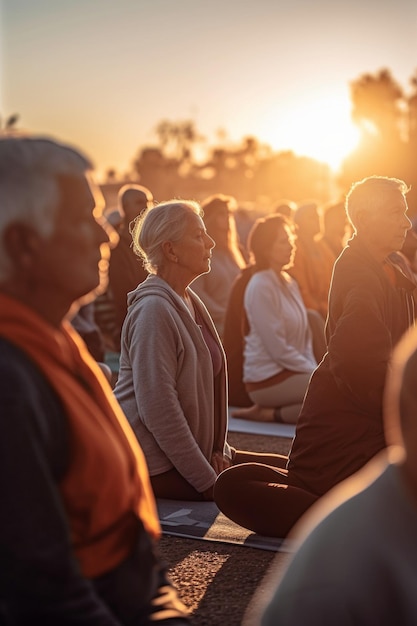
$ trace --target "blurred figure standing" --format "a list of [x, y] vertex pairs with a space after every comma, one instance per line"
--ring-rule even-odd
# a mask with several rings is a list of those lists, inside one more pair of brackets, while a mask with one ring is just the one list
[[350, 229], [343, 201], [335, 203], [329, 203], [321, 207], [320, 213], [322, 224], [322, 233], [314, 238], [313, 246], [316, 250], [315, 258], [316, 288], [319, 305], [317, 311], [325, 320], [328, 312], [328, 299], [333, 272], [334, 264], [346, 244]]
[[327, 278], [327, 271], [323, 271], [322, 255], [316, 244], [316, 239], [321, 233], [321, 224], [318, 208], [316, 202], [309, 202], [298, 207], [294, 214], [294, 222], [297, 228], [297, 247], [292, 268], [288, 272], [297, 282], [306, 308], [318, 311], [324, 319], [327, 313], [329, 282]]
[[197, 278], [192, 284], [192, 288], [199, 296], [206, 306], [213, 320], [220, 337], [223, 335], [226, 310], [233, 282], [246, 264], [239, 247], [233, 213], [237, 206], [234, 197], [218, 194], [208, 198], [201, 203], [203, 218], [208, 234], [215, 241], [215, 246], [212, 252], [211, 271]]
[[324, 261], [329, 268], [328, 275], [328, 281], [329, 287], [334, 263], [342, 251], [346, 243], [350, 229], [345, 209], [344, 202], [332, 202], [321, 207], [321, 212], [323, 228], [321, 233], [316, 239], [316, 243], [323, 253], [323, 257]]
[[235, 280], [232, 286], [225, 316], [223, 343], [227, 359], [228, 381], [228, 402], [230, 406], [237, 407], [251, 407], [253, 403], [248, 394], [243, 379], [244, 353], [244, 347], [245, 335], [247, 332], [247, 322], [244, 310], [244, 296], [247, 285], [255, 271], [255, 264], [250, 264], [242, 270]]
[[293, 267], [289, 272], [298, 282], [306, 307], [319, 313], [325, 320], [328, 310], [328, 298], [334, 263], [344, 247], [348, 230], [348, 222], [343, 202], [325, 204], [320, 210], [314, 203], [299, 207], [295, 213], [294, 220], [297, 226], [297, 248]]
[[121, 188], [118, 195], [119, 209], [122, 219], [119, 229], [120, 241], [112, 251], [109, 267], [109, 292], [114, 305], [116, 327], [115, 332], [115, 350], [120, 351], [120, 342], [121, 330], [127, 311], [127, 294], [135, 289], [146, 277], [148, 273], [144, 268], [141, 261], [134, 252], [132, 246], [132, 238], [130, 232], [130, 225], [144, 209], [153, 205], [153, 196], [149, 189], [143, 186], [129, 183]]

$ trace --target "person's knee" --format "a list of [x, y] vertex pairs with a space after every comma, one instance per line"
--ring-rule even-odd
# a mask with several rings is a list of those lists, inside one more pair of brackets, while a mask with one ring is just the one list
[[279, 472], [279, 470], [265, 464], [252, 462], [236, 465], [228, 468], [219, 474], [214, 485], [214, 501], [221, 510], [229, 509], [230, 502], [247, 501], [248, 494], [259, 490], [260, 485], [265, 485], [271, 483], [286, 483], [286, 474]]

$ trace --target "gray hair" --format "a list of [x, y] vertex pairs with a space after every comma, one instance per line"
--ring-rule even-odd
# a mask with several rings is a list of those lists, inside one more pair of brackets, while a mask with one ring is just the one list
[[8, 136], [0, 138], [0, 281], [9, 278], [12, 269], [10, 260], [4, 246], [3, 235], [10, 224], [20, 222], [30, 226], [42, 237], [49, 237], [53, 232], [56, 216], [61, 198], [58, 177], [64, 175], [80, 177], [93, 167], [91, 162], [79, 152], [73, 148], [50, 139], [38, 137]]
[[345, 207], [347, 215], [356, 232], [357, 217], [358, 213], [364, 210], [370, 212], [378, 211], [385, 202], [387, 193], [398, 192], [405, 196], [410, 189], [405, 182], [399, 179], [380, 176], [371, 176], [353, 184], [346, 197]]
[[149, 272], [155, 274], [163, 264], [165, 259], [162, 247], [163, 243], [167, 241], [176, 242], [180, 241], [186, 230], [188, 218], [191, 212], [202, 217], [202, 210], [199, 204], [193, 201], [172, 200], [167, 202], [160, 203], [153, 207], [145, 209], [135, 221], [131, 231], [133, 242], [133, 250], [138, 256], [142, 257], [144, 266]]

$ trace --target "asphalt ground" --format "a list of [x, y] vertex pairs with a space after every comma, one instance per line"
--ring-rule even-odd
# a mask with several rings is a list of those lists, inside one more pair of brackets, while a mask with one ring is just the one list
[[[270, 594], [279, 571], [286, 563], [289, 557], [288, 553], [275, 552], [216, 542], [194, 540], [164, 535], [160, 543], [160, 551], [168, 566], [171, 578], [176, 586], [183, 602], [191, 610], [193, 626], [254, 626], [258, 624], [261, 607]], [[233, 432], [228, 435], [229, 443], [237, 449], [284, 454], [288, 453], [291, 443], [291, 439], [279, 437], [238, 433]]]

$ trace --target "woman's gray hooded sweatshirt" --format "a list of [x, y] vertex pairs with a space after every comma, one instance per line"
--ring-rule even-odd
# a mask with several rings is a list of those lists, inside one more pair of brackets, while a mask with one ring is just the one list
[[148, 464], [150, 475], [157, 475], [175, 467], [180, 473], [199, 493], [213, 485], [217, 474], [209, 463], [213, 452], [222, 451], [230, 458], [231, 452], [226, 440], [227, 430], [227, 375], [223, 348], [211, 319], [203, 303], [191, 289], [187, 289], [188, 294], [218, 343], [222, 357], [221, 372], [214, 378], [212, 360], [200, 327], [194, 320], [181, 297], [162, 279], [151, 274], [136, 290], [128, 294], [128, 310], [122, 331], [120, 369], [118, 381], [115, 388], [115, 394], [131, 425], [141, 445]]

